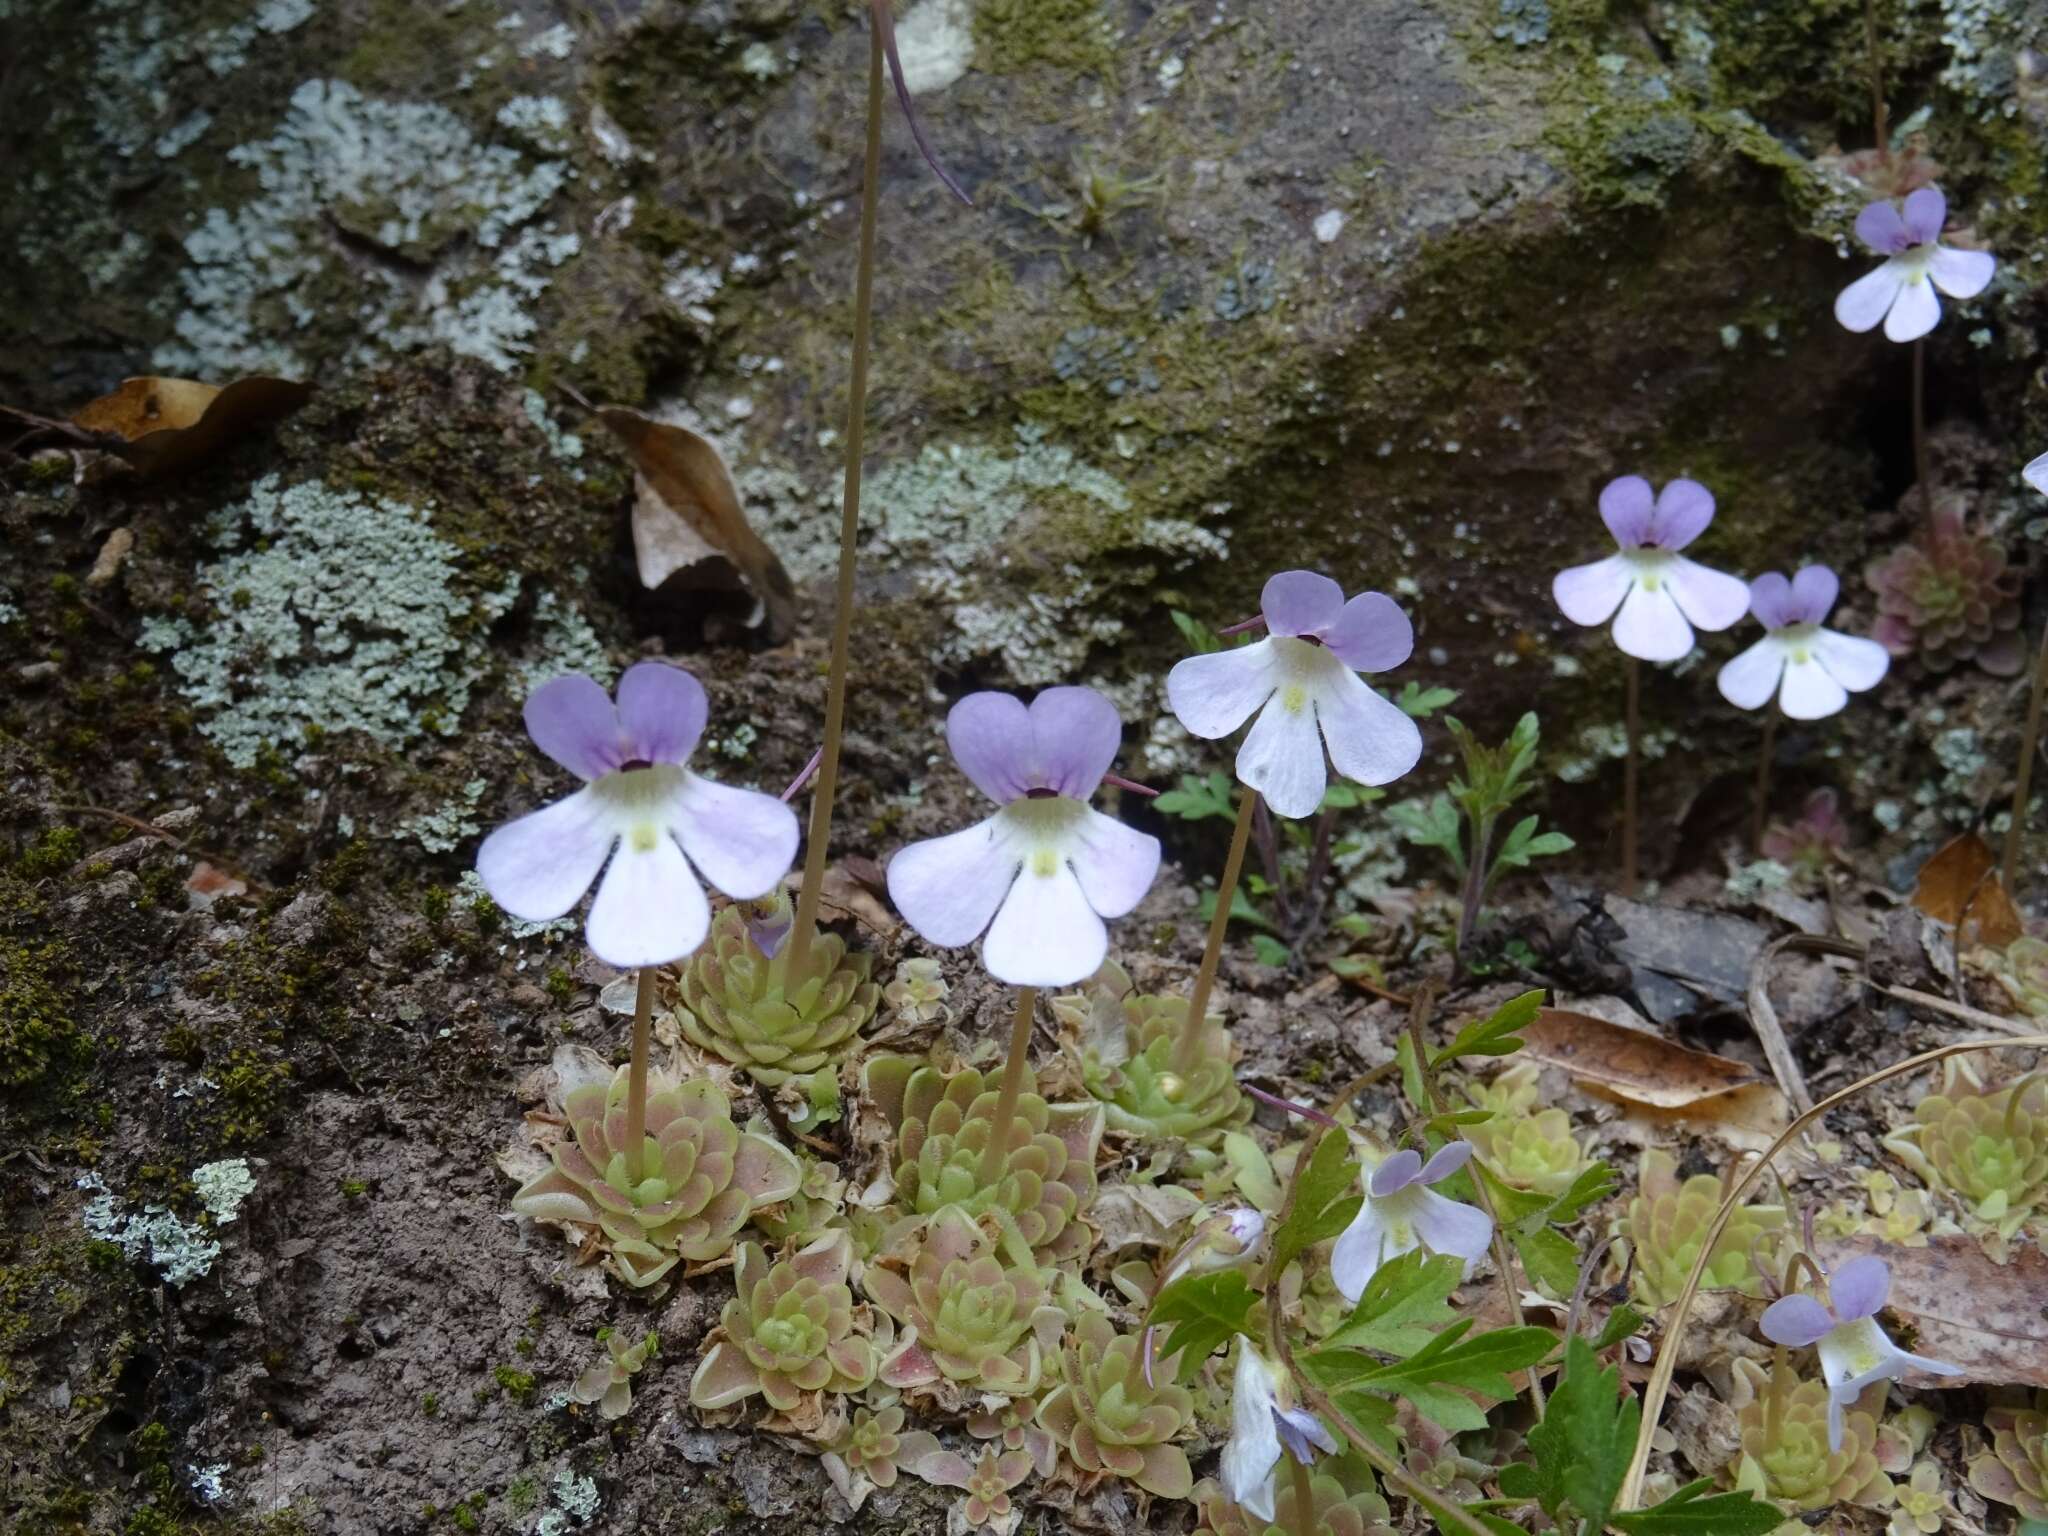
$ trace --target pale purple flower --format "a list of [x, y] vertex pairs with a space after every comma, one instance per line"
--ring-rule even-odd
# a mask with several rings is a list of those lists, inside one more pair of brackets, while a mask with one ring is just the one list
[[1425, 1163], [1415, 1149], [1400, 1149], [1381, 1162], [1366, 1178], [1366, 1197], [1356, 1217], [1337, 1241], [1332, 1252], [1332, 1272], [1338, 1291], [1350, 1302], [1357, 1302], [1381, 1264], [1419, 1248], [1464, 1259], [1468, 1276], [1474, 1263], [1487, 1252], [1494, 1226], [1486, 1212], [1438, 1194], [1427, 1187], [1451, 1176], [1464, 1167], [1474, 1151], [1471, 1142], [1456, 1140], [1447, 1143]]
[[1264, 1237], [1266, 1221], [1265, 1215], [1254, 1206], [1231, 1208], [1203, 1222], [1169, 1263], [1159, 1283], [1161, 1289], [1188, 1274], [1213, 1272], [1245, 1264], [1251, 1259]]
[[1835, 304], [1836, 319], [1852, 332], [1867, 332], [1883, 321], [1887, 338], [1902, 343], [1923, 337], [1935, 327], [1942, 313], [1935, 288], [1957, 299], [1973, 299], [1990, 283], [1997, 262], [1989, 252], [1944, 247], [1938, 242], [1946, 217], [1945, 198], [1938, 188], [1924, 186], [1905, 197], [1902, 214], [1889, 200], [1868, 204], [1856, 220], [1856, 234], [1871, 251], [1886, 258], [1883, 264], [1842, 290]]
[[1693, 646], [1693, 628], [1720, 632], [1737, 622], [1749, 606], [1749, 589], [1741, 579], [1701, 566], [1679, 554], [1711, 524], [1716, 506], [1707, 488], [1687, 478], [1670, 481], [1659, 494], [1641, 476], [1629, 475], [1612, 480], [1600, 493], [1599, 511], [1620, 550], [1606, 559], [1560, 571], [1553, 581], [1553, 598], [1569, 620], [1590, 628], [1614, 619], [1612, 638], [1625, 654], [1647, 661], [1676, 661], [1687, 655]]
[[1421, 755], [1421, 735], [1413, 719], [1366, 685], [1358, 673], [1383, 671], [1402, 664], [1413, 651], [1413, 627], [1397, 605], [1382, 593], [1365, 592], [1346, 600], [1338, 582], [1312, 571], [1278, 572], [1265, 583], [1261, 602], [1268, 637], [1255, 643], [1183, 659], [1171, 669], [1166, 683], [1171, 709], [1191, 735], [1213, 740], [1229, 735], [1256, 711], [1258, 718], [1235, 759], [1237, 778], [1263, 795], [1272, 812], [1290, 818], [1307, 817], [1321, 806], [1327, 782], [1323, 747], [1340, 773], [1363, 785], [1383, 785], [1410, 771]]
[[1099, 969], [1108, 951], [1104, 918], [1120, 917], [1137, 905], [1157, 875], [1159, 841], [1091, 808], [1087, 800], [1101, 784], [1121, 743], [1121, 722], [1109, 699], [1086, 687], [1054, 687], [1041, 692], [1028, 708], [1013, 695], [987, 691], [970, 695], [955, 704], [946, 721], [949, 746], [964, 774], [999, 807], [994, 815], [959, 833], [910, 845], [893, 856], [886, 875], [890, 895], [909, 924], [932, 945], [963, 946], [987, 930], [982, 962], [993, 977], [1018, 986], [1058, 986], [1079, 982]]
[[2023, 478], [2033, 489], [2048, 496], [2048, 452], [2030, 461], [2022, 470]]
[[556, 919], [572, 909], [603, 871], [585, 930], [597, 957], [621, 969], [662, 964], [693, 953], [709, 932], [710, 911], [699, 875], [730, 896], [748, 900], [773, 889], [790, 867], [800, 837], [795, 815], [773, 795], [716, 785], [685, 766], [708, 721], [708, 702], [702, 684], [682, 669], [651, 661], [632, 666], [619, 681], [616, 705], [596, 681], [581, 675], [560, 676], [537, 688], [525, 703], [524, 720], [536, 746], [586, 783], [578, 792], [494, 831], [479, 848], [476, 870], [493, 901], [517, 918], [535, 922]]
[[1779, 572], [1766, 572], [1750, 585], [1750, 608], [1768, 634], [1722, 667], [1716, 680], [1723, 696], [1743, 710], [1763, 707], [1775, 692], [1787, 718], [1814, 721], [1842, 710], [1850, 693], [1870, 690], [1887, 674], [1890, 655], [1880, 643], [1822, 627], [1840, 589], [1836, 574], [1824, 566], [1808, 565], [1789, 580]]
[[1265, 1359], [1247, 1339], [1240, 1339], [1232, 1389], [1232, 1429], [1219, 1463], [1220, 1478], [1227, 1497], [1263, 1522], [1274, 1520], [1277, 1466], [1283, 1451], [1305, 1465], [1311, 1464], [1317, 1450], [1332, 1454], [1339, 1448], [1334, 1437], [1315, 1415], [1299, 1406], [1291, 1379]]
[[1962, 1376], [1963, 1368], [1898, 1349], [1874, 1319], [1887, 1302], [1891, 1280], [1888, 1264], [1872, 1254], [1842, 1263], [1829, 1277], [1830, 1306], [1807, 1294], [1790, 1294], [1772, 1303], [1760, 1317], [1760, 1331], [1775, 1343], [1794, 1348], [1816, 1344], [1830, 1399], [1828, 1424], [1831, 1450], [1841, 1449], [1844, 1411], [1878, 1380], [1897, 1380], [1911, 1369], [1942, 1376]]

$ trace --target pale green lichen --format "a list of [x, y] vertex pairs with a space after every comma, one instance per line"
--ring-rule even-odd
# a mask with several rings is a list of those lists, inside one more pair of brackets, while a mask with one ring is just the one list
[[203, 1165], [192, 1172], [192, 1182], [200, 1201], [216, 1224], [223, 1225], [236, 1220], [242, 1204], [256, 1187], [255, 1177], [246, 1158], [233, 1158]]
[[[554, 592], [543, 590], [537, 594], [532, 618], [532, 637], [525, 653], [511, 667], [515, 691], [522, 695], [552, 678], [570, 673], [583, 673], [608, 687], [617, 674], [604, 644], [582, 612], [566, 599], [558, 598]], [[571, 571], [572, 580], [582, 580], [581, 571]]]
[[222, 1252], [220, 1244], [208, 1237], [202, 1228], [185, 1224], [164, 1205], [151, 1203], [138, 1212], [127, 1208], [105, 1188], [98, 1175], [89, 1173], [78, 1180], [79, 1188], [98, 1192], [81, 1213], [81, 1222], [90, 1237], [116, 1246], [132, 1261], [146, 1261], [159, 1271], [166, 1283], [177, 1289], [205, 1275]]
[[452, 851], [478, 835], [481, 830], [476, 813], [478, 804], [489, 783], [485, 779], [474, 779], [464, 784], [456, 797], [436, 810], [409, 818], [400, 824], [398, 836], [415, 840], [428, 853], [443, 853]]
[[435, 533], [425, 513], [403, 503], [311, 482], [287, 487], [273, 474], [254, 484], [247, 500], [224, 509], [210, 525], [214, 542], [229, 553], [196, 574], [214, 610], [202, 624], [183, 617], [146, 620], [139, 640], [145, 648], [168, 654], [182, 694], [200, 714], [200, 729], [238, 767], [251, 767], [266, 748], [296, 749], [311, 731], [355, 730], [386, 746], [403, 746], [431, 729], [451, 735], [489, 659], [464, 642], [462, 631], [501, 616], [516, 593], [516, 579], [504, 589], [480, 593], [463, 590], [459, 551]]

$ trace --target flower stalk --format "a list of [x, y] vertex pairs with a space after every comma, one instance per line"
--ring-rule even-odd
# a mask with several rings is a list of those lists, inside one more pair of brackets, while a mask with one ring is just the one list
[[1010, 1143], [1027, 1064], [1038, 988], [1024, 986], [1019, 988], [1005, 1065], [999, 1088], [994, 1120], [994, 1133], [985, 1145], [978, 1172], [981, 1187], [990, 1188], [1000, 1181], [1011, 1151]]
[[2044, 627], [2041, 646], [2036, 661], [2016, 772], [2016, 782], [2002, 858], [2000, 875], [2001, 883], [2009, 894], [2013, 891], [2022, 839], [2028, 810], [2032, 771], [2039, 742], [2045, 694], [2048, 694], [2048, 627]]
[[1246, 786], [1241, 792], [1232, 838], [1218, 885], [1216, 904], [1182, 1028], [1176, 1059], [1177, 1068], [1184, 1074], [1193, 1069], [1199, 1057], [1208, 1003], [1220, 962], [1220, 956], [1255, 817], [1262, 800], [1259, 790]]
[[638, 970], [627, 1101], [626, 1163], [628, 1178], [637, 1183], [644, 1173], [645, 1121], [652, 1010], [657, 974], [656, 967], [648, 966]]
[[1763, 857], [1762, 848], [1768, 812], [1770, 781], [1779, 713], [1776, 705], [1767, 702], [1755, 781], [1751, 842], [1752, 855], [1758, 858]]
[[871, 26], [866, 106], [866, 133], [843, 484], [841, 529], [824, 732], [809, 822], [804, 871], [788, 946], [787, 973], [794, 985], [804, 980], [822, 892], [844, 726], [865, 426], [881, 144], [885, 27], [878, 21]]
[[1623, 859], [1621, 894], [1631, 900], [1636, 896], [1638, 860], [1638, 763], [1640, 664], [1634, 656], [1627, 656], [1625, 662], [1625, 732], [1626, 736], [1623, 817]]

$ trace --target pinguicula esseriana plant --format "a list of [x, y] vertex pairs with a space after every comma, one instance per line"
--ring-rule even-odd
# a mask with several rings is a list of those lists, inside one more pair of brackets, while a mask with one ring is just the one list
[[1437, 1193], [1431, 1186], [1463, 1170], [1475, 1150], [1469, 1141], [1449, 1141], [1426, 1161], [1412, 1148], [1397, 1149], [1365, 1175], [1365, 1196], [1355, 1217], [1338, 1238], [1332, 1253], [1331, 1270], [1337, 1289], [1347, 1302], [1356, 1303], [1383, 1263], [1418, 1249], [1462, 1259], [1467, 1273], [1488, 1252], [1493, 1236], [1493, 1218], [1475, 1207]]
[[1712, 494], [1700, 483], [1681, 477], [1655, 492], [1644, 477], [1627, 474], [1608, 483], [1599, 496], [1599, 511], [1619, 551], [1598, 561], [1561, 570], [1551, 588], [1559, 608], [1572, 623], [1594, 628], [1613, 620], [1612, 638], [1626, 660], [1622, 894], [1633, 897], [1637, 872], [1636, 853], [1640, 662], [1681, 661], [1693, 648], [1695, 628], [1712, 632], [1731, 628], [1749, 608], [1749, 586], [1738, 578], [1700, 565], [1681, 554], [1710, 526], [1716, 509]]
[[1075, 1467], [1090, 1479], [1114, 1473], [1159, 1497], [1186, 1498], [1192, 1489], [1192, 1473], [1185, 1452], [1172, 1443], [1194, 1420], [1193, 1394], [1173, 1382], [1180, 1362], [1173, 1358], [1147, 1363], [1143, 1353], [1149, 1345], [1142, 1335], [1120, 1334], [1107, 1316], [1091, 1311], [1075, 1322], [1061, 1357], [1061, 1381], [1039, 1402], [1037, 1421], [1054, 1435]]
[[1887, 673], [1890, 657], [1883, 644], [1823, 627], [1839, 592], [1838, 576], [1825, 566], [1807, 565], [1788, 580], [1781, 572], [1765, 572], [1750, 584], [1750, 609], [1767, 634], [1719, 669], [1716, 683], [1723, 697], [1739, 708], [1766, 710], [1757, 773], [1751, 847], [1760, 851], [1768, 812], [1769, 777], [1778, 713], [1796, 721], [1813, 721], [1833, 715], [1847, 705], [1849, 693], [1874, 689]]
[[1242, 792], [1203, 955], [1185, 1014], [1174, 1063], [1183, 1074], [1193, 1067], [1204, 1049], [1208, 1004], [1258, 805], [1290, 820], [1310, 816], [1322, 806], [1329, 781], [1325, 758], [1345, 777], [1370, 788], [1390, 783], [1413, 769], [1422, 752], [1421, 733], [1413, 718], [1375, 692], [1359, 673], [1388, 671], [1413, 654], [1413, 626], [1397, 604], [1380, 592], [1362, 592], [1347, 600], [1338, 582], [1315, 571], [1276, 572], [1263, 586], [1258, 624], [1268, 632], [1258, 641], [1183, 658], [1168, 672], [1167, 691], [1171, 711], [1190, 735], [1211, 740], [1228, 737], [1256, 715], [1234, 763]]
[[1474, 1108], [1489, 1111], [1490, 1118], [1466, 1127], [1467, 1136], [1487, 1169], [1509, 1186], [1552, 1196], [1564, 1194], [1593, 1162], [1583, 1141], [1574, 1132], [1569, 1112], [1556, 1106], [1538, 1107], [1541, 1092], [1537, 1064], [1525, 1060], [1514, 1064], [1487, 1084], [1470, 1085], [1465, 1091]]
[[1098, 970], [1108, 952], [1105, 920], [1131, 912], [1150, 888], [1161, 860], [1158, 840], [1092, 808], [1088, 800], [1105, 780], [1121, 744], [1122, 726], [1114, 704], [1092, 688], [1055, 686], [1040, 693], [1028, 707], [1012, 695], [984, 691], [959, 700], [947, 716], [947, 742], [960, 769], [998, 808], [993, 816], [955, 833], [899, 849], [887, 868], [888, 891], [904, 917], [925, 941], [945, 948], [966, 945], [985, 933], [982, 960], [990, 975], [1019, 989], [991, 1137], [982, 1150], [979, 1184], [994, 1187], [1012, 1148], [1010, 1138], [1026, 1074], [1037, 990], [1076, 983]]
[[632, 1400], [631, 1381], [658, 1349], [658, 1335], [652, 1331], [637, 1335], [616, 1328], [603, 1331], [601, 1340], [607, 1357], [586, 1369], [571, 1386], [568, 1397], [574, 1402], [596, 1406], [600, 1417], [608, 1421], [620, 1418], [630, 1411]]
[[1898, 207], [1888, 200], [1869, 203], [1856, 218], [1855, 234], [1872, 253], [1884, 258], [1880, 265], [1844, 288], [1835, 302], [1835, 317], [1847, 330], [1862, 333], [1883, 325], [1886, 337], [1895, 342], [1917, 342], [1933, 330], [1942, 315], [1937, 290], [1959, 300], [1975, 298], [1990, 284], [1997, 262], [1989, 252], [1942, 245], [1941, 238], [1947, 217], [1946, 199], [1938, 188], [1929, 186], [1910, 192]]
[[2033, 1073], [2009, 1083], [1987, 1084], [1965, 1057], [1946, 1061], [1939, 1091], [1924, 1097], [1915, 1105], [1912, 1122], [1886, 1135], [1883, 1144], [1935, 1188], [1949, 1192], [1960, 1201], [1970, 1223], [2010, 1240], [2048, 1198], [2048, 1077]]
[[[916, 1058], [890, 1055], [871, 1059], [862, 1073], [866, 1096], [892, 1126], [891, 1170], [895, 1203], [904, 1218], [885, 1240], [894, 1243], [937, 1212], [950, 1207], [974, 1217], [1000, 1210], [1039, 1262], [1064, 1263], [1084, 1258], [1093, 1236], [1082, 1216], [1096, 1192], [1095, 1156], [1103, 1133], [1103, 1110], [1097, 1105], [1052, 1107], [1034, 1090], [1035, 1078], [1027, 1068], [1009, 1108], [1012, 1124], [1000, 1135], [1001, 1093], [980, 1071], [967, 1067], [948, 1075]], [[999, 1141], [1008, 1147], [993, 1180], [985, 1179], [987, 1147]]]
[[1751, 1359], [1736, 1359], [1730, 1372], [1740, 1450], [1724, 1473], [1734, 1485], [1798, 1514], [1842, 1503], [1881, 1508], [1890, 1502], [1893, 1488], [1880, 1459], [1884, 1433], [1872, 1413], [1836, 1406], [1823, 1382], [1801, 1379], [1783, 1359], [1768, 1368]]
[[[1644, 1151], [1639, 1165], [1638, 1190], [1614, 1225], [1617, 1259], [1626, 1262], [1632, 1273], [1634, 1293], [1642, 1303], [1656, 1308], [1677, 1300], [1723, 1197], [1721, 1180], [1705, 1172], [1679, 1181], [1676, 1160], [1661, 1148]], [[1715, 1243], [1701, 1282], [1702, 1288], [1728, 1288], [1753, 1296], [1763, 1294], [1764, 1278], [1756, 1264], [1772, 1262], [1787, 1217], [1781, 1206], [1746, 1204], [1738, 1206]]]
[[[778, 885], [794, 856], [799, 831], [790, 809], [772, 795], [719, 785], [687, 767], [709, 719], [706, 691], [692, 674], [660, 662], [642, 662], [623, 674], [615, 700], [588, 676], [561, 676], [537, 688], [524, 705], [526, 728], [539, 749], [585, 782], [580, 791], [491, 832], [478, 850], [476, 871], [494, 901], [522, 920], [546, 922], [567, 913], [598, 882], [585, 930], [592, 952], [610, 965], [639, 971], [630, 1063], [625, 1082], [581, 1094], [595, 1142], [576, 1132], [590, 1167], [573, 1172], [558, 1150], [556, 1172], [581, 1191], [549, 1190], [558, 1219], [593, 1220], [616, 1242], [632, 1226], [642, 1247], [652, 1232], [680, 1232], [680, 1205], [696, 1200], [689, 1219], [721, 1192], [733, 1169], [714, 1175], [730, 1123], [722, 1095], [668, 1087], [675, 1096], [660, 1131], [649, 1134], [649, 1046], [657, 967], [684, 958], [704, 942], [712, 917], [699, 874], [736, 899], [758, 897]], [[643, 1253], [630, 1268], [638, 1274], [670, 1265]], [[728, 1239], [745, 1217], [744, 1189], [734, 1190], [741, 1209], [720, 1240]], [[722, 1119], [725, 1129], [703, 1142], [691, 1131]], [[611, 1096], [623, 1100], [619, 1123], [609, 1124]], [[591, 1217], [568, 1212], [581, 1200]], [[754, 1157], [746, 1172], [767, 1172]], [[726, 1206], [710, 1223], [723, 1228]]]
[[2048, 1392], [2035, 1395], [2031, 1406], [2018, 1403], [1996, 1403], [1986, 1412], [1984, 1427], [1992, 1442], [1989, 1449], [1969, 1463], [1969, 1486], [1983, 1497], [2011, 1506], [2030, 1522], [2048, 1522]]
[[858, 1393], [874, 1380], [877, 1362], [876, 1344], [861, 1326], [867, 1309], [856, 1306], [848, 1281], [853, 1256], [851, 1238], [843, 1230], [822, 1236], [791, 1257], [771, 1262], [762, 1248], [749, 1242], [740, 1248], [734, 1278], [736, 1295], [726, 1305], [690, 1383], [689, 1400], [695, 1407], [715, 1409], [731, 1406], [757, 1394], [786, 1419], [810, 1429], [823, 1422], [818, 1400], [822, 1393]]

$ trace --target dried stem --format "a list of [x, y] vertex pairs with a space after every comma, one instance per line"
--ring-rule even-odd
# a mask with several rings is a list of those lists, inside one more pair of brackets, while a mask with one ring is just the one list
[[1462, 977], [1465, 963], [1465, 946], [1480, 914], [1488, 884], [1486, 874], [1496, 818], [1487, 815], [1475, 827], [1462, 895], [1453, 955], [1454, 975]]
[[627, 1101], [626, 1169], [628, 1179], [637, 1184], [644, 1170], [645, 1113], [652, 1010], [657, 974], [656, 967], [648, 966], [638, 970]]
[[1198, 1062], [1207, 1007], [1220, 960], [1220, 956], [1253, 823], [1262, 796], [1249, 786], [1242, 789], [1232, 839], [1218, 886], [1216, 905], [1176, 1051], [1176, 1068], [1185, 1076]]
[[1873, 139], [1882, 165], [1889, 166], [1889, 136], [1886, 105], [1883, 87], [1882, 52], [1875, 0], [1865, 0], [1865, 16], [1873, 126]]
[[1933, 489], [1927, 449], [1925, 402], [1925, 337], [1914, 340], [1913, 346], [1912, 377], [1912, 440], [1923, 522], [1930, 538], [1934, 533]]
[[2048, 626], [2044, 626], [2041, 648], [2037, 656], [2016, 772], [2016, 783], [2001, 865], [2001, 883], [2008, 894], [2014, 892], [2019, 853], [2028, 812], [2032, 771], [2038, 747], [2045, 692], [2048, 692]]
[[787, 973], [792, 990], [808, 976], [806, 964], [817, 921], [836, 791], [844, 723], [864, 440], [881, 144], [884, 39], [881, 25], [871, 26], [865, 153], [858, 252], [839, 555], [823, 744], [809, 822], [805, 866], [792, 929], [787, 942]]
[[1626, 693], [1625, 716], [1626, 745], [1623, 818], [1623, 862], [1621, 895], [1632, 900], [1636, 896], [1638, 860], [1638, 762], [1640, 663], [1634, 656], [1626, 657]]
[[1254, 817], [1253, 835], [1259, 849], [1262, 866], [1273, 895], [1275, 917], [1281, 931], [1293, 937], [1292, 909], [1283, 883], [1280, 846], [1270, 808], [1261, 801]]
[[985, 1145], [979, 1167], [979, 1184], [985, 1190], [1000, 1180], [1010, 1152], [1009, 1144], [1027, 1066], [1037, 988], [1027, 986], [1019, 989], [1009, 1045], [996, 1106], [994, 1131]]
[[1762, 858], [1762, 845], [1768, 812], [1770, 782], [1778, 719], [1777, 703], [1773, 700], [1766, 703], [1764, 724], [1755, 780], [1751, 841], [1752, 857]]

